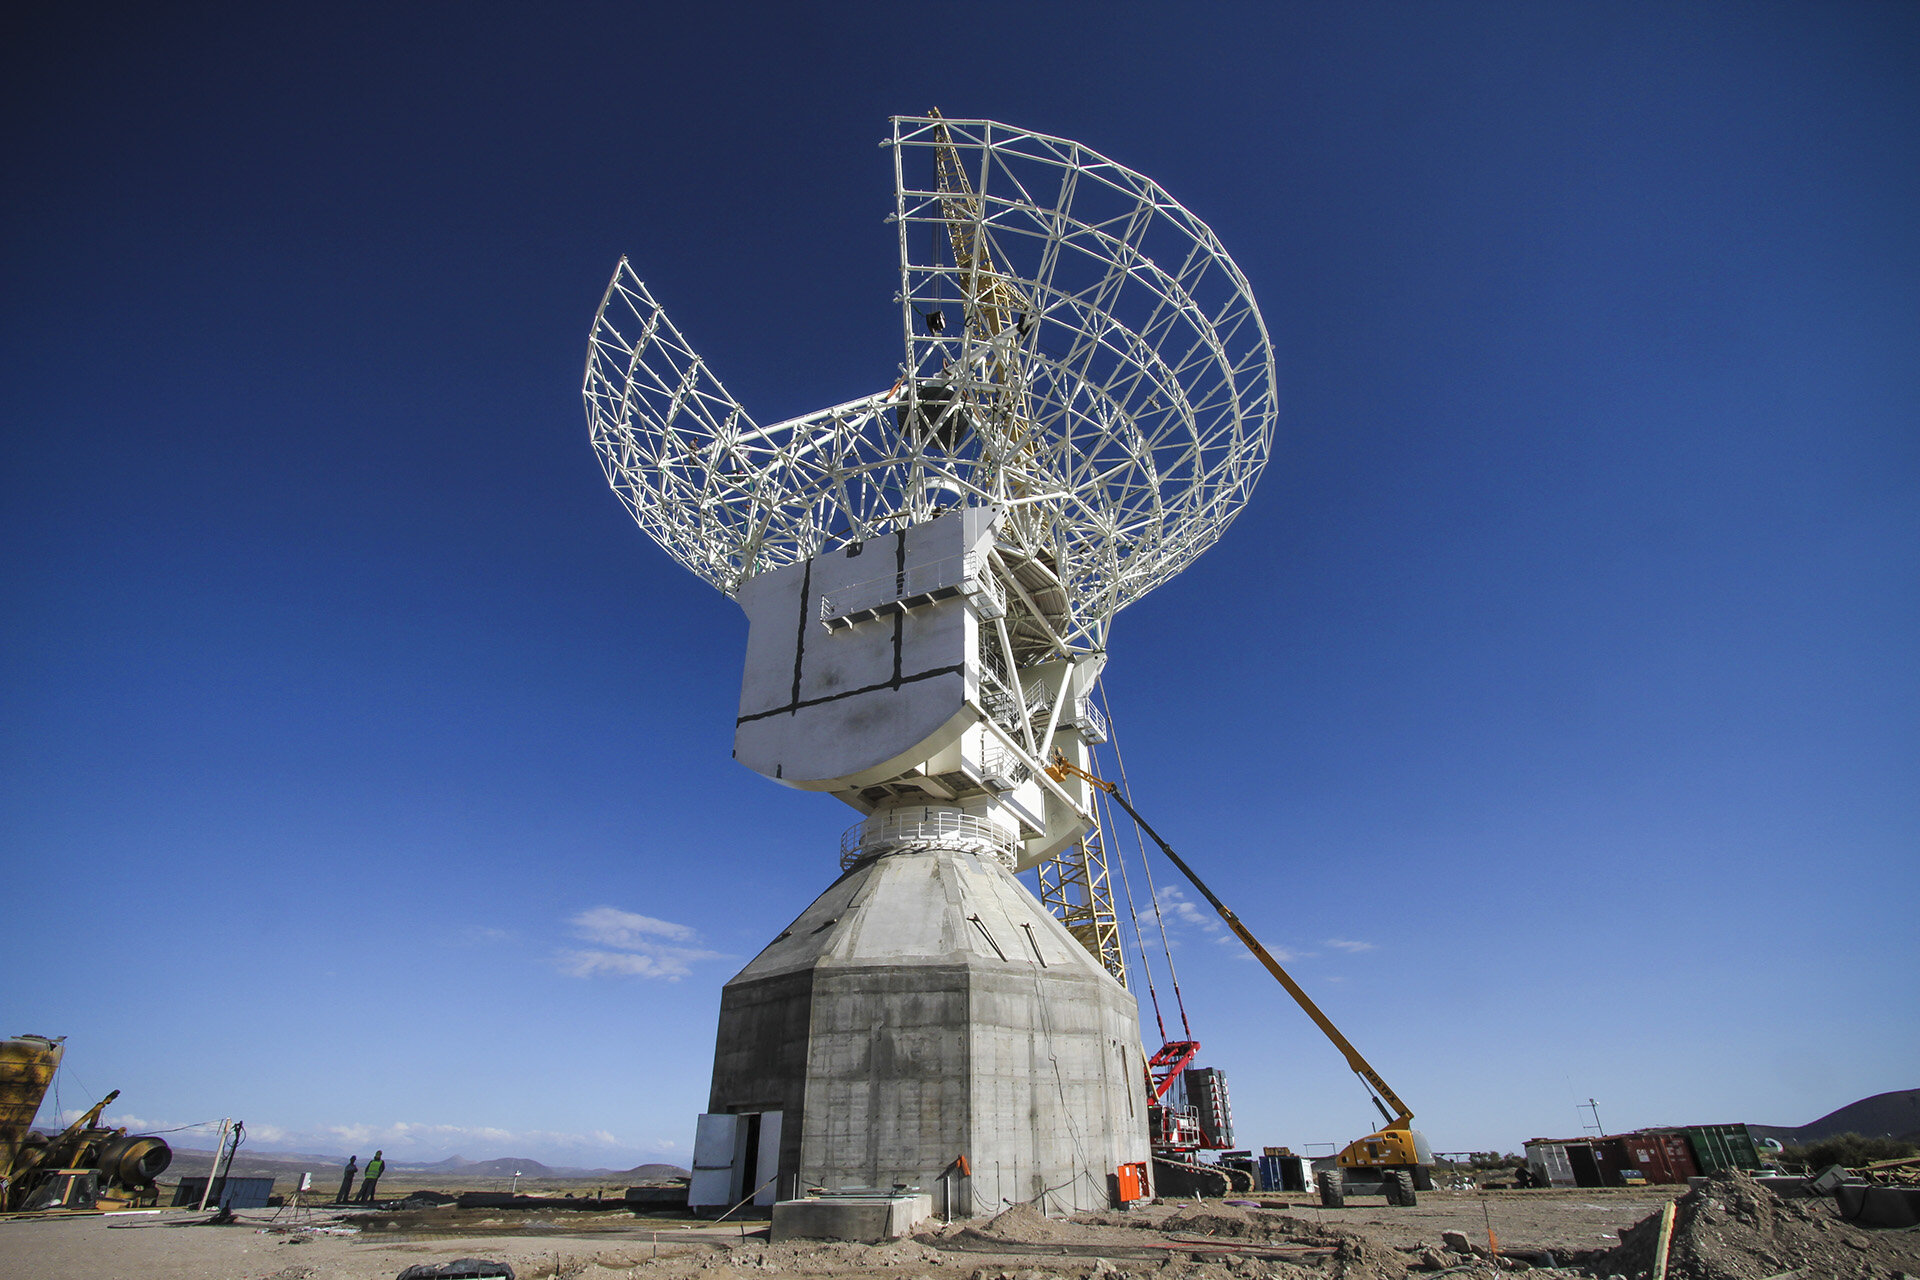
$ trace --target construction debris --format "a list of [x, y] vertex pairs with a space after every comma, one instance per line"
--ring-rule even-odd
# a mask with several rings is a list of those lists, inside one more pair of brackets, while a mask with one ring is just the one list
[[409, 1267], [399, 1273], [396, 1280], [515, 1280], [515, 1271], [505, 1262], [472, 1258], [460, 1258], [441, 1264], [421, 1264]]
[[[1833, 1201], [1819, 1197], [1789, 1198], [1778, 1195], [1744, 1172], [1734, 1170], [1714, 1178], [1677, 1200], [1665, 1274], [1672, 1280], [1770, 1280], [1787, 1274], [1805, 1278], [1920, 1275], [1920, 1242], [1911, 1231], [1874, 1231], [1842, 1220]], [[1660, 1221], [1656, 1214], [1621, 1233], [1618, 1248], [1586, 1260], [1584, 1269], [1597, 1277], [1651, 1275], [1655, 1271]]]
[[[1668, 1254], [1670, 1280], [1920, 1280], [1920, 1231], [1865, 1228], [1846, 1221], [1833, 1197], [1776, 1192], [1743, 1173], [1715, 1179], [1683, 1197], [1610, 1189], [1500, 1193], [1438, 1191], [1422, 1198], [1416, 1212], [1374, 1205], [1326, 1211], [1305, 1191], [1287, 1208], [1278, 1201], [1252, 1208], [1210, 1200], [1052, 1218], [1022, 1204], [990, 1218], [924, 1226], [919, 1235], [881, 1245], [806, 1241], [769, 1244], [763, 1223], [710, 1224], [598, 1212], [389, 1208], [363, 1213], [318, 1212], [296, 1232], [275, 1236], [276, 1224], [263, 1214], [233, 1213], [228, 1231], [142, 1230], [174, 1223], [156, 1219], [70, 1216], [0, 1229], [0, 1274], [75, 1280], [106, 1274], [230, 1275], [237, 1280], [391, 1280], [403, 1265], [504, 1264], [526, 1280], [733, 1280], [750, 1274], [783, 1280], [1409, 1280], [1526, 1275], [1531, 1280], [1651, 1280], [1663, 1208], [1674, 1206]], [[295, 1266], [262, 1253], [262, 1244], [301, 1257]], [[177, 1225], [200, 1225], [208, 1214], [181, 1214]]]

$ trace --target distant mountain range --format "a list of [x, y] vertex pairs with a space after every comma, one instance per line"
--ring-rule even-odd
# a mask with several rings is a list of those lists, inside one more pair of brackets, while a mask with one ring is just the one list
[[584, 1170], [558, 1169], [530, 1159], [502, 1158], [484, 1161], [472, 1161], [457, 1155], [432, 1163], [393, 1161], [389, 1162], [392, 1169], [420, 1172], [457, 1174], [463, 1177], [511, 1177], [517, 1173], [523, 1177], [542, 1178], [573, 1176], [612, 1176], [615, 1171], [603, 1169]]
[[1802, 1145], [1846, 1133], [1856, 1133], [1869, 1137], [1887, 1136], [1920, 1142], [1920, 1089], [1881, 1093], [1851, 1103], [1807, 1124], [1796, 1127], [1783, 1127], [1748, 1124], [1749, 1131], [1756, 1137], [1773, 1138], [1788, 1146]]
[[[634, 1183], [690, 1176], [687, 1170], [670, 1164], [648, 1163], [626, 1170], [548, 1166], [536, 1160], [505, 1158], [476, 1162], [455, 1156], [434, 1162], [388, 1161], [389, 1169], [396, 1174], [440, 1174], [459, 1179], [511, 1179], [517, 1171], [523, 1179], [560, 1180], [574, 1179]], [[236, 1158], [236, 1176], [288, 1176], [307, 1171], [315, 1172], [317, 1180], [341, 1169], [346, 1164], [346, 1155], [274, 1151], [243, 1144]], [[212, 1163], [212, 1150], [175, 1147], [170, 1176], [205, 1174]], [[362, 1165], [373, 1154], [370, 1150], [357, 1153]]]
[[625, 1178], [639, 1181], [689, 1175], [686, 1170], [667, 1164], [644, 1164], [629, 1170], [581, 1169], [566, 1167], [551, 1167], [530, 1159], [502, 1158], [484, 1161], [470, 1161], [458, 1155], [430, 1163], [390, 1161], [392, 1169], [416, 1172], [445, 1173], [462, 1177], [495, 1177], [510, 1178], [516, 1173], [527, 1178]]

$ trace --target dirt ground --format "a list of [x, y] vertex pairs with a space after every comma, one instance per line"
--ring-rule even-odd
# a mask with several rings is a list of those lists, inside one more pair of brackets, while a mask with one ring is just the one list
[[[1409, 1210], [1362, 1203], [1327, 1211], [1306, 1198], [1263, 1197], [1257, 1202], [1177, 1201], [1059, 1221], [1018, 1206], [993, 1219], [925, 1227], [914, 1239], [883, 1245], [767, 1242], [765, 1222], [715, 1225], [614, 1211], [433, 1209], [241, 1211], [235, 1226], [204, 1226], [208, 1215], [185, 1210], [130, 1215], [17, 1217], [0, 1221], [0, 1276], [22, 1280], [391, 1280], [408, 1266], [474, 1257], [508, 1262], [520, 1280], [725, 1280], [831, 1277], [839, 1280], [1380, 1280], [1426, 1275], [1487, 1276], [1525, 1269], [1541, 1277], [1645, 1277], [1650, 1271], [1660, 1209], [1674, 1197], [1666, 1187], [1637, 1190], [1430, 1192]], [[1920, 1280], [1920, 1233], [1860, 1229], [1840, 1220], [1830, 1200], [1781, 1200], [1750, 1180], [1735, 1177], [1678, 1198], [1671, 1262], [1674, 1280]], [[1503, 1256], [1490, 1257], [1489, 1226]]]

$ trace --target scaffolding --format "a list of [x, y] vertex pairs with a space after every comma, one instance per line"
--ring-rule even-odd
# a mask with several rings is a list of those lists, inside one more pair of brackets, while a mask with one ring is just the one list
[[1123, 986], [1127, 985], [1127, 975], [1100, 828], [1096, 826], [1071, 847], [1037, 865], [1040, 901], [1067, 929]]

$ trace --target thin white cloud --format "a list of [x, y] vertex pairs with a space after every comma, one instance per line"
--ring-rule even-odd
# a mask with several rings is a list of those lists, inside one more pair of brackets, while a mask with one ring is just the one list
[[[684, 1162], [683, 1141], [655, 1137], [623, 1138], [605, 1129], [575, 1132], [410, 1122], [320, 1124], [294, 1127], [249, 1120], [245, 1131], [249, 1147], [260, 1152], [320, 1154], [340, 1160], [351, 1152], [364, 1158], [379, 1148], [389, 1161], [427, 1164], [458, 1156], [471, 1160], [522, 1158], [553, 1165], [622, 1169], [649, 1162]], [[191, 1126], [130, 1116], [115, 1117], [135, 1132], [164, 1132], [176, 1149], [211, 1150], [219, 1122]]]
[[573, 977], [588, 978], [601, 975], [658, 978], [676, 981], [691, 974], [691, 963], [697, 960], [718, 958], [719, 952], [674, 948], [656, 948], [651, 952], [620, 952], [600, 950], [568, 950], [557, 953], [556, 962], [563, 973]]
[[1332, 938], [1325, 940], [1325, 945], [1350, 953], [1359, 953], [1375, 949], [1375, 944], [1369, 941], [1352, 940]]
[[1218, 932], [1222, 927], [1217, 918], [1204, 912], [1176, 886], [1168, 885], [1158, 889], [1156, 897], [1161, 913], [1176, 922], [1187, 924], [1208, 932]]
[[381, 1148], [390, 1160], [430, 1162], [458, 1155], [470, 1159], [522, 1157], [546, 1162], [640, 1163], [641, 1152], [660, 1150], [660, 1143], [648, 1143], [642, 1148], [603, 1129], [580, 1133], [396, 1121], [384, 1124], [335, 1124], [304, 1131], [275, 1130], [275, 1138], [262, 1140], [282, 1149], [362, 1151]]
[[602, 905], [576, 914], [568, 922], [575, 937], [598, 946], [558, 951], [553, 960], [561, 972], [571, 977], [622, 976], [676, 981], [691, 974], [693, 964], [705, 960], [726, 958], [725, 954], [697, 947], [698, 936], [692, 927]]
[[362, 1144], [372, 1144], [404, 1151], [415, 1149], [444, 1150], [465, 1146], [487, 1151], [502, 1144], [535, 1144], [584, 1149], [622, 1146], [621, 1142], [605, 1129], [578, 1133], [395, 1121], [384, 1125], [363, 1124], [327, 1126], [314, 1132], [332, 1139]]
[[[414, 1153], [426, 1158], [443, 1158], [463, 1147], [480, 1150], [504, 1150], [517, 1145], [582, 1150], [633, 1148], [605, 1129], [581, 1133], [434, 1124], [398, 1121], [382, 1125], [339, 1124], [300, 1128], [256, 1120], [245, 1123], [245, 1142], [260, 1149], [304, 1151], [383, 1146], [391, 1153]], [[105, 1119], [134, 1133], [162, 1133], [170, 1136], [175, 1145], [192, 1147], [196, 1141], [209, 1145], [220, 1130], [218, 1120], [189, 1124], [109, 1110]], [[71, 1124], [84, 1111], [61, 1112], [61, 1124]], [[659, 1143], [648, 1143], [648, 1150], [659, 1148]]]
[[[1244, 945], [1239, 938], [1230, 934], [1223, 934], [1213, 940], [1220, 945], [1233, 949], [1238, 957], [1249, 962], [1257, 963], [1257, 958]], [[1275, 961], [1284, 965], [1301, 958], [1304, 953], [1296, 952], [1286, 948], [1262, 943]]]
[[[151, 1120], [110, 1106], [102, 1115], [99, 1122], [103, 1125], [126, 1128], [131, 1132], [149, 1132], [162, 1126], [163, 1122]], [[89, 1108], [81, 1107], [60, 1110], [52, 1113], [52, 1122], [63, 1128], [69, 1126], [86, 1114]], [[42, 1124], [48, 1123], [47, 1118], [42, 1115]], [[168, 1125], [171, 1129], [181, 1127]]]
[[600, 906], [577, 914], [570, 921], [576, 936], [584, 940], [621, 949], [632, 949], [651, 944], [659, 938], [680, 942], [696, 939], [696, 931], [688, 926], [620, 910], [610, 906]]

